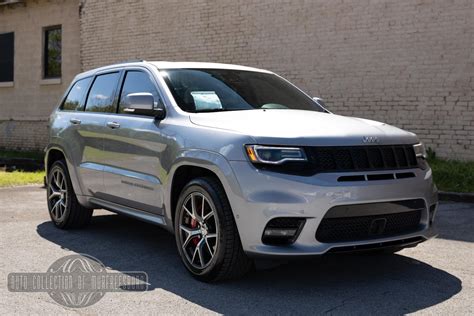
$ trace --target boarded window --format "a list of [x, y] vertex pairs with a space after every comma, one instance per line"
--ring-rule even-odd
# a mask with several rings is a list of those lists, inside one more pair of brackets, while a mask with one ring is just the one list
[[14, 79], [14, 33], [12, 32], [10, 33], [6, 33], [0, 34], [0, 82], [12, 82]]

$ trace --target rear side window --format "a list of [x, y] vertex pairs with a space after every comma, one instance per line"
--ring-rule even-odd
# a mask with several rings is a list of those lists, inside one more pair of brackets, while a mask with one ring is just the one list
[[87, 78], [79, 80], [75, 83], [68, 94], [64, 103], [62, 109], [68, 111], [76, 111], [83, 110], [82, 101], [85, 95], [90, 82], [92, 78]]
[[115, 91], [119, 78], [119, 73], [117, 72], [97, 76], [94, 81], [89, 93], [86, 104], [86, 111], [94, 112], [98, 112], [115, 113], [115, 109], [114, 102]]
[[146, 92], [152, 94], [154, 98], [155, 107], [157, 107], [159, 101], [159, 97], [158, 92], [149, 74], [141, 71], [128, 71], [125, 78], [120, 98], [119, 109], [119, 113], [125, 113], [123, 110], [126, 106], [123, 101], [125, 97], [129, 94], [134, 93]]

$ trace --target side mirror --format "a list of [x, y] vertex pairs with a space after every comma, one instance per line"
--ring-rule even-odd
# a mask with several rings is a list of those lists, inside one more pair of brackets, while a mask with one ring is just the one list
[[163, 119], [165, 116], [165, 110], [160, 103], [156, 109], [154, 105], [155, 103], [154, 98], [152, 94], [147, 92], [141, 92], [139, 93], [131, 93], [126, 96], [124, 100], [125, 105], [124, 112], [133, 114], [142, 115], [154, 116], [158, 119]]
[[331, 112], [327, 110], [326, 107], [325, 103], [324, 103], [323, 99], [322, 99], [318, 97], [313, 97], [312, 100], [327, 112], [329, 113]]

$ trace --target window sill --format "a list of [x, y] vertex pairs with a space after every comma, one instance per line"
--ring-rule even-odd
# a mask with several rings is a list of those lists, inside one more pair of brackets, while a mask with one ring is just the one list
[[61, 84], [61, 78], [49, 78], [47, 79], [43, 79], [40, 81], [40, 85], [54, 85]]
[[14, 87], [14, 82], [12, 81], [8, 82], [0, 82], [0, 88], [5, 87]]

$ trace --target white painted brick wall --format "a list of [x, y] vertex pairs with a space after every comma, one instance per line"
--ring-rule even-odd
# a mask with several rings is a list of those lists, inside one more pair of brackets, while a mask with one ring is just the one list
[[313, 95], [324, 97], [330, 110], [337, 113], [381, 120], [417, 133], [424, 142], [435, 150], [439, 156], [460, 159], [474, 159], [474, 37], [474, 0], [364, 0], [306, 1], [248, 0], [140, 1], [86, 0], [83, 7], [81, 25], [82, 63], [83, 70], [110, 63], [136, 58], [152, 60], [182, 60], [233, 63], [266, 68], [281, 74]]
[[[47, 142], [47, 119], [72, 79], [80, 70], [80, 55], [79, 2], [75, 0], [51, 0], [47, 1], [27, 0], [25, 4], [4, 6], [0, 7], [0, 33], [13, 32], [15, 37], [14, 48], [14, 87], [0, 87], [0, 148], [7, 148], [35, 150], [42, 150]], [[62, 25], [62, 79], [61, 84], [47, 85], [41, 84], [42, 75], [43, 39], [43, 28], [55, 25]]]

